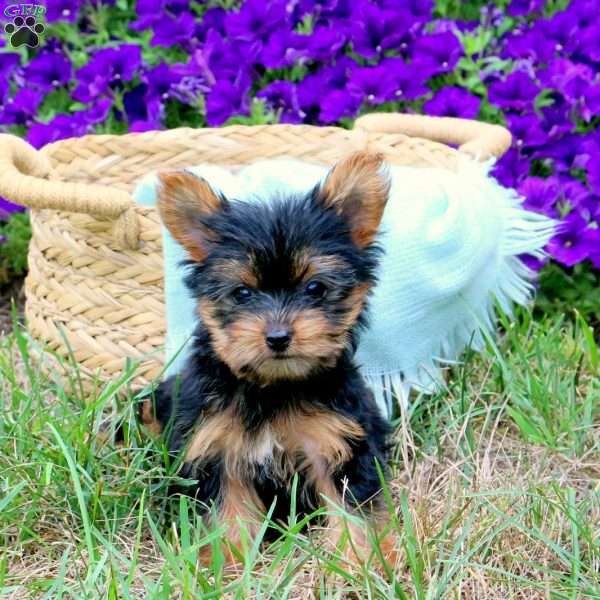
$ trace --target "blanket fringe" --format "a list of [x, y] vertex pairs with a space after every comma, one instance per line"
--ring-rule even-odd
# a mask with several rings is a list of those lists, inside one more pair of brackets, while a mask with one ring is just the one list
[[429, 394], [439, 390], [444, 383], [442, 368], [451, 364], [460, 364], [457, 358], [468, 346], [477, 351], [483, 350], [485, 343], [485, 334], [493, 334], [497, 323], [496, 303], [507, 316], [512, 317], [514, 304], [525, 306], [531, 302], [535, 294], [534, 282], [537, 274], [526, 266], [518, 256], [528, 254], [540, 259], [547, 256], [543, 248], [556, 231], [557, 222], [545, 216], [525, 210], [522, 206], [522, 199], [515, 190], [504, 188], [487, 174], [491, 165], [486, 165], [482, 172], [481, 166], [465, 165], [466, 176], [472, 177], [475, 173], [482, 178], [482, 184], [489, 188], [490, 200], [498, 204], [504, 225], [499, 247], [497, 274], [486, 298], [480, 305], [474, 306], [463, 297], [465, 304], [464, 317], [443, 340], [432, 340], [430, 352], [431, 359], [411, 372], [401, 368], [396, 373], [379, 373], [368, 370], [361, 371], [372, 390], [382, 412], [389, 417], [393, 414], [394, 403], [399, 402], [403, 408], [407, 406], [412, 389]]

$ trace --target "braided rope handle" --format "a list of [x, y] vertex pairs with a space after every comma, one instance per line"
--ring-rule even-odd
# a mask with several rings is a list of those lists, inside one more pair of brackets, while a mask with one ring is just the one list
[[140, 228], [131, 197], [127, 192], [102, 185], [56, 181], [49, 180], [52, 170], [49, 160], [25, 141], [15, 136], [7, 134], [0, 134], [0, 195], [17, 204], [35, 209], [49, 209], [82, 213], [100, 217], [116, 219], [113, 231], [117, 243], [123, 248], [134, 249], [138, 246]]
[[361, 129], [369, 133], [379, 133], [402, 134], [412, 137], [422, 138], [450, 145], [457, 146], [459, 151], [482, 161], [493, 157], [499, 158], [507, 151], [511, 144], [512, 137], [508, 130], [501, 126], [470, 120], [448, 117], [437, 117], [391, 113], [372, 113], [358, 118], [355, 122], [355, 128]]

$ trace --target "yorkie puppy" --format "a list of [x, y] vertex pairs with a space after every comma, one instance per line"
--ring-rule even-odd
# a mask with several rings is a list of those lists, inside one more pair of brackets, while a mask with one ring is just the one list
[[188, 490], [225, 528], [225, 557], [233, 563], [232, 545], [241, 548], [239, 521], [252, 533], [257, 531], [260, 517], [276, 500], [273, 519], [285, 519], [289, 513], [293, 476], [298, 475], [297, 510], [307, 513], [319, 506], [341, 505], [359, 517], [346, 525], [341, 517], [329, 516], [332, 543], [348, 542], [346, 556], [356, 561], [365, 560], [369, 555], [368, 530], [377, 533], [384, 555], [393, 555], [393, 536], [381, 534], [386, 526], [377, 462], [385, 474], [390, 425], [382, 417], [353, 360], [359, 329], [364, 326], [367, 298], [374, 285], [379, 250], [374, 241], [391, 187], [380, 155], [358, 151], [337, 164], [322, 183], [303, 197], [280, 197], [264, 203], [240, 202], [216, 193], [205, 180], [183, 171], [159, 174], [158, 210], [166, 227], [189, 253], [187, 285], [197, 299], [198, 322], [190, 358], [182, 373], [160, 384], [153, 399], [141, 404], [141, 421], [156, 431], [164, 431], [171, 452], [184, 452], [182, 475], [195, 481]]

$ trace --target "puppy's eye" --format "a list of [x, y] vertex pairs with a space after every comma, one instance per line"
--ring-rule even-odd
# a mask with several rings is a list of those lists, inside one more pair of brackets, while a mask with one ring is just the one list
[[314, 298], [322, 298], [325, 294], [326, 290], [326, 286], [322, 282], [318, 281], [312, 281], [307, 284], [305, 290], [306, 294]]
[[252, 291], [247, 287], [243, 286], [239, 286], [234, 290], [232, 295], [237, 302], [242, 303], [248, 300], [252, 295]]

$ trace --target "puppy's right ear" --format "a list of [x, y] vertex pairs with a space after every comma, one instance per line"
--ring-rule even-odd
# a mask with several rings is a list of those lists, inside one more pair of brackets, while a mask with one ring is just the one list
[[212, 245], [218, 241], [217, 235], [206, 225], [207, 218], [223, 209], [226, 201], [214, 192], [208, 183], [203, 179], [183, 171], [159, 173], [158, 201], [157, 205], [162, 221], [172, 235], [188, 252], [194, 261], [203, 262], [208, 254]]

